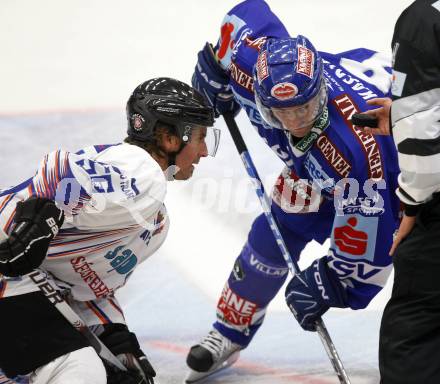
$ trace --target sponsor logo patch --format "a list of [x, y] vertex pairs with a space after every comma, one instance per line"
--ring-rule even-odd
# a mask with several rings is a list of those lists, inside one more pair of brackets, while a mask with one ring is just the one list
[[310, 78], [313, 78], [314, 70], [314, 61], [315, 63], [314, 53], [309, 49], [303, 46], [299, 46], [297, 51], [298, 59], [296, 72], [304, 75]]
[[319, 138], [317, 139], [316, 144], [320, 151], [324, 157], [335, 171], [342, 177], [348, 177], [352, 167], [332, 142], [325, 134], [321, 134]]
[[142, 130], [143, 124], [145, 121], [145, 120], [142, 116], [138, 114], [134, 114], [133, 117], [133, 128], [138, 132]]
[[375, 258], [375, 250], [379, 221], [379, 216], [372, 216], [366, 217], [357, 213], [351, 215], [335, 216], [330, 248], [339, 256], [358, 261], [363, 260], [367, 260], [373, 262]]
[[251, 325], [253, 316], [258, 308], [256, 304], [250, 301], [246, 300], [235, 293], [229, 288], [228, 284], [226, 284], [223, 290], [217, 307], [219, 314], [225, 322], [235, 325]]
[[368, 234], [365, 232], [356, 230], [354, 227], [357, 225], [357, 221], [356, 217], [350, 217], [347, 221], [346, 225], [339, 227], [334, 228], [334, 240], [336, 245], [342, 252], [357, 256], [363, 255], [366, 250], [368, 239]]
[[74, 271], [80, 275], [82, 279], [89, 287], [94, 293], [97, 298], [106, 297], [113, 294], [113, 291], [106, 286], [106, 285], [98, 275], [91, 267], [90, 265], [83, 256], [81, 256], [71, 260], [72, 268], [73, 266]]
[[313, 183], [316, 183], [321, 189], [325, 191], [331, 195], [333, 195], [335, 190], [335, 183], [334, 179], [329, 176], [324, 170], [321, 165], [318, 161], [310, 152], [304, 162], [304, 165], [310, 176], [313, 180]]
[[237, 84], [246, 89], [250, 92], [253, 93], [254, 88], [253, 83], [253, 77], [240, 68], [235, 62], [231, 61], [231, 63], [229, 67], [229, 72], [231, 76], [231, 77]]
[[219, 43], [219, 47], [217, 53], [217, 58], [219, 59], [221, 66], [226, 69], [230, 66], [231, 58], [241, 44], [245, 38], [251, 31], [246, 27], [247, 23], [243, 20], [233, 14], [234, 15], [226, 15], [224, 19], [221, 27]]
[[293, 84], [288, 82], [284, 82], [284, 83], [277, 84], [272, 87], [271, 91], [271, 95], [277, 99], [282, 101], [284, 100], [288, 100], [294, 98], [298, 93], [298, 88]]
[[267, 57], [267, 51], [263, 51], [258, 57], [257, 64], [256, 62], [257, 68], [257, 76], [259, 83], [260, 83], [269, 76], [268, 72]]
[[259, 261], [256, 256], [252, 253], [250, 255], [250, 259], [249, 261], [251, 266], [252, 266], [257, 270], [269, 276], [276, 277], [281, 277], [285, 276], [288, 272], [288, 268], [282, 268], [270, 266]]
[[232, 39], [232, 35], [234, 31], [235, 28], [233, 23], [227, 22], [221, 26], [221, 36], [220, 40], [221, 42], [217, 55], [220, 60], [224, 58], [228, 50], [228, 49], [233, 48], [234, 44], [234, 40]]
[[254, 40], [248, 37], [246, 37], [245, 40], [245, 44], [251, 48], [255, 49], [258, 51], [260, 51], [262, 46], [265, 42], [267, 39], [267, 37], [260, 37]]
[[[352, 214], [356, 213], [365, 216], [375, 216], [382, 215], [385, 211], [384, 207], [379, 205], [379, 198], [363, 197], [357, 197], [354, 201], [343, 199], [339, 201], [338, 210], [342, 210], [343, 214]], [[380, 196], [378, 193], [378, 197]]]
[[391, 271], [392, 265], [381, 267], [373, 265], [368, 262], [358, 261], [360, 260], [352, 261], [346, 260], [335, 256], [333, 252], [330, 249], [328, 259], [328, 265], [335, 270], [339, 277], [348, 282], [352, 279], [363, 283], [367, 282], [382, 287], [384, 286]]
[[359, 108], [347, 94], [342, 94], [335, 98], [333, 102], [339, 112], [344, 119], [347, 126], [351, 128], [361, 145], [367, 159], [369, 170], [369, 179], [378, 180], [383, 178], [383, 170], [381, 156], [378, 144], [373, 135], [364, 132], [361, 128], [353, 126], [351, 122], [351, 118], [353, 114], [358, 112]]
[[322, 113], [316, 122], [315, 121], [314, 128], [320, 130], [322, 130], [321, 131], [326, 129], [330, 124], [329, 113], [327, 106], [325, 106]]
[[34, 270], [31, 274], [28, 275], [30, 279], [34, 282], [47, 298], [54, 304], [62, 303], [64, 301], [59, 292], [52, 285], [47, 279], [46, 275], [38, 270]]
[[235, 280], [238, 281], [240, 281], [244, 279], [245, 277], [245, 272], [244, 272], [239, 259], [238, 258], [234, 264], [233, 271], [233, 273], [232, 271]]
[[[318, 137], [318, 133], [311, 131], [302, 139], [295, 145], [293, 145], [293, 147], [302, 153], [304, 153], [308, 151], [312, 146], [315, 141]], [[290, 136], [289, 142], [292, 147], [292, 136]]]
[[129, 273], [137, 265], [138, 259], [136, 255], [129, 249], [124, 249], [124, 246], [118, 246], [112, 251], [107, 252], [105, 256], [106, 260], [111, 260], [110, 265], [113, 268], [106, 272], [109, 273], [115, 270], [118, 273], [123, 275]]

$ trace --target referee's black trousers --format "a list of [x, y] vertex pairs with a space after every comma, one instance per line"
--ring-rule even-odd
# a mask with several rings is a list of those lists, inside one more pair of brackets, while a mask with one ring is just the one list
[[381, 324], [379, 347], [379, 365], [381, 377], [381, 384], [440, 384], [440, 204], [438, 200], [423, 207], [417, 216], [416, 225], [408, 237], [401, 242], [393, 257], [395, 275], [392, 296], [385, 308]]

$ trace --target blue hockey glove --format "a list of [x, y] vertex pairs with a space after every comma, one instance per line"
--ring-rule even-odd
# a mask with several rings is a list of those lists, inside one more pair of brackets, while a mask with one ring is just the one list
[[240, 109], [240, 105], [236, 102], [229, 84], [229, 77], [226, 71], [221, 67], [216, 58], [211, 44], [206, 43], [203, 49], [198, 54], [198, 61], [192, 79], [192, 86], [205, 96], [214, 109], [215, 116], [218, 117], [226, 112], [233, 112], [234, 116], [237, 115]]
[[346, 300], [346, 293], [335, 272], [328, 267], [324, 257], [315, 261], [306, 269], [291, 279], [286, 288], [285, 297], [287, 304], [302, 328], [309, 331], [316, 331], [316, 321], [331, 307], [347, 307]]

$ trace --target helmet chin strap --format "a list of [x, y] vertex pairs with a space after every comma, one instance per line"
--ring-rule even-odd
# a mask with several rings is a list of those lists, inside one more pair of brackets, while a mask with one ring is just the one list
[[167, 153], [168, 161], [168, 166], [166, 172], [165, 171], [166, 178], [168, 181], [172, 181], [176, 179], [174, 177], [179, 170], [179, 169], [176, 164], [176, 158], [178, 154], [182, 151], [186, 144], [184, 141], [182, 141], [180, 147], [177, 151], [173, 152], [169, 152]]

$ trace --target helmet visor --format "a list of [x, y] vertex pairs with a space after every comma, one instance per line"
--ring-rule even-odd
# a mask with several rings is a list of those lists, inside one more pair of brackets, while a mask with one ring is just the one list
[[213, 157], [216, 155], [217, 151], [220, 141], [220, 135], [221, 131], [216, 128], [197, 125], [186, 125], [185, 130], [181, 138], [185, 144], [196, 145], [203, 145], [206, 149], [206, 154]]
[[213, 157], [216, 155], [220, 141], [221, 132], [219, 129], [211, 127], [207, 127], [206, 132], [205, 143], [208, 151], [208, 155]]
[[319, 91], [314, 97], [304, 104], [284, 108], [266, 107], [261, 101], [257, 94], [255, 96], [257, 107], [264, 121], [272, 127], [279, 129], [287, 130], [293, 133], [296, 130], [300, 130], [312, 126], [321, 115], [327, 103], [327, 90], [324, 78], [323, 78]]

